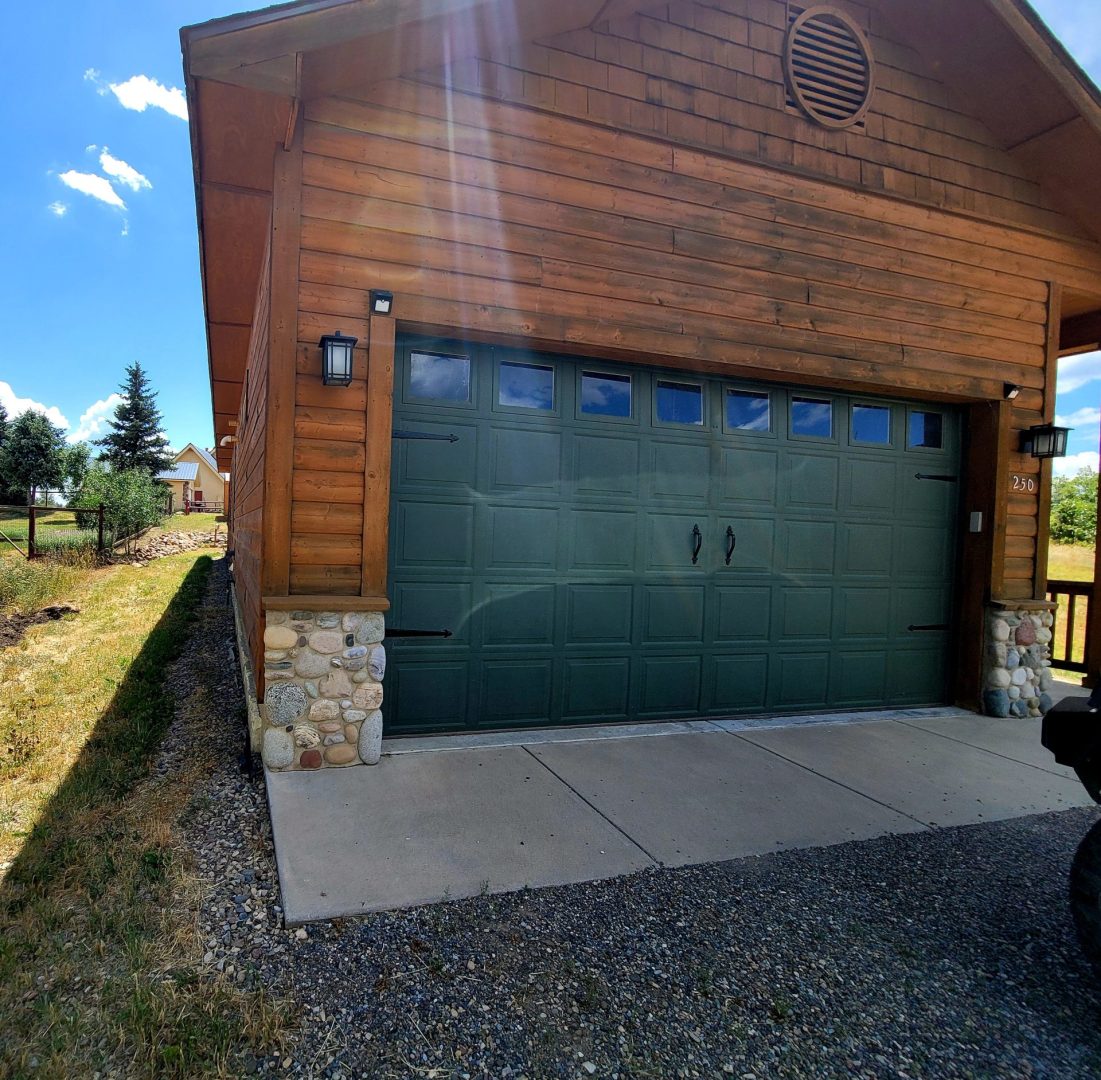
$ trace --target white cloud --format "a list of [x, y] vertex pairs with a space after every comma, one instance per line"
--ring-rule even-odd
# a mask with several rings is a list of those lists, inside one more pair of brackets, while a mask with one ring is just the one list
[[66, 437], [67, 442], [72, 443], [88, 440], [105, 432], [107, 420], [112, 417], [117, 406], [123, 401], [123, 397], [117, 393], [112, 393], [108, 398], [96, 402], [83, 412], [77, 426]]
[[70, 426], [68, 420], [56, 407], [44, 405], [32, 399], [18, 397], [8, 382], [0, 381], [0, 402], [3, 406], [9, 419], [13, 419], [25, 412], [31, 410], [43, 413], [51, 422], [60, 427], [66, 428]]
[[106, 178], [95, 174], [85, 173], [70, 170], [59, 175], [60, 180], [69, 187], [88, 195], [111, 206], [122, 209], [126, 208], [124, 202]]
[[1063, 394], [1072, 392], [1091, 382], [1101, 380], [1101, 352], [1092, 352], [1063, 357], [1058, 360], [1057, 393]]
[[125, 186], [136, 192], [144, 188], [151, 189], [153, 184], [146, 177], [126, 162], [111, 155], [108, 149], [104, 147], [99, 156], [100, 165], [103, 172]]
[[1093, 426], [1097, 426], [1101, 421], [1101, 408], [1087, 407], [1080, 408], [1067, 416], [1057, 416], [1055, 422], [1059, 426], [1067, 427], [1075, 429]]
[[[167, 87], [156, 80], [144, 75], [136, 75], [121, 83], [110, 83], [109, 88], [124, 108], [134, 111], [143, 112], [150, 107], [159, 108], [173, 116], [186, 121], [188, 117], [185, 96], [182, 90], [176, 87]], [[90, 80], [95, 82], [96, 72]]]
[[55, 201], [49, 205], [47, 209], [56, 216], [61, 217], [65, 216], [69, 209], [68, 205], [59, 201]]
[[1054, 475], [1059, 476], [1075, 476], [1082, 468], [1089, 468], [1095, 472], [1099, 471], [1099, 457], [1101, 457], [1097, 451], [1083, 451], [1083, 452], [1061, 458], [1054, 459]]

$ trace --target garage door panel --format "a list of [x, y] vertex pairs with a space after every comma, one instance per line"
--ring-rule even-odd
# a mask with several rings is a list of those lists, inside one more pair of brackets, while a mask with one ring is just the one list
[[733, 642], [767, 641], [771, 632], [771, 614], [772, 592], [771, 587], [749, 584], [724, 584], [713, 589], [713, 607], [715, 612], [716, 624], [712, 637], [717, 644], [727, 644]]
[[834, 688], [831, 698], [833, 704], [843, 707], [873, 706], [884, 701], [887, 691], [887, 652], [883, 649], [862, 651], [843, 651], [835, 654], [832, 682]]
[[699, 714], [700, 700], [702, 659], [698, 656], [643, 656], [639, 657], [636, 665], [639, 672], [639, 692], [638, 715], [653, 717]]
[[638, 522], [636, 513], [628, 510], [604, 511], [578, 508], [573, 511], [563, 523], [571, 532], [569, 569], [576, 571], [595, 571], [633, 573], [635, 566]]
[[566, 642], [583, 645], [596, 644], [618, 644], [629, 646], [632, 640], [634, 601], [634, 587], [630, 585], [575, 584], [566, 586], [567, 608]]
[[727, 542], [726, 533], [727, 526], [733, 530], [735, 545], [729, 566], [720, 569], [720, 574], [771, 574], [777, 563], [775, 554], [776, 522], [771, 518], [752, 518], [739, 515], [724, 515], [719, 518], [719, 535], [725, 551]]
[[466, 657], [453, 660], [405, 660], [394, 668], [388, 678], [384, 710], [387, 729], [394, 731], [417, 729], [457, 729], [466, 727], [469, 721], [468, 696], [469, 666]]
[[903, 519], [944, 522], [954, 517], [959, 494], [958, 483], [946, 480], [917, 479], [919, 473], [925, 476], [955, 476], [957, 468], [954, 462], [943, 460], [912, 457], [899, 464], [899, 496], [898, 509]]
[[947, 626], [951, 619], [951, 599], [952, 591], [949, 586], [932, 584], [925, 586], [903, 587], [895, 590], [896, 615], [894, 620], [897, 628], [904, 631], [908, 625], [929, 626]]
[[556, 589], [552, 585], [540, 586], [512, 585], [491, 583], [486, 585], [482, 610], [482, 629], [483, 641], [486, 646], [538, 646], [553, 647], [555, 643], [555, 609]]
[[886, 638], [892, 634], [892, 590], [886, 587], [874, 588], [851, 586], [843, 586], [838, 589], [838, 605], [839, 613], [838, 638], [847, 639], [863, 637]]
[[774, 509], [778, 499], [778, 452], [775, 446], [759, 449], [747, 446], [744, 440], [736, 446], [722, 446], [720, 454], [720, 475], [721, 481], [718, 492], [721, 503], [741, 506]]
[[[721, 540], [717, 527], [711, 523], [706, 513], [675, 514], [652, 511], [645, 516], [643, 567], [647, 570], [700, 576], [716, 558]], [[696, 544], [694, 530], [697, 526], [700, 531], [699, 539], [700, 549], [699, 563], [693, 564], [692, 559]]]
[[780, 590], [779, 640], [784, 641], [812, 638], [830, 640], [833, 627], [833, 587], [785, 587]]
[[843, 574], [890, 576], [892, 571], [893, 539], [893, 527], [889, 524], [876, 524], [869, 522], [861, 522], [841, 525], [841, 550], [840, 569]]
[[843, 507], [856, 512], [877, 513], [890, 513], [895, 509], [897, 490], [897, 463], [892, 460], [858, 460], [851, 460], [845, 464], [845, 482], [843, 500]]
[[486, 505], [483, 509], [488, 537], [480, 549], [488, 553], [484, 569], [510, 571], [523, 569], [535, 572], [556, 571], [558, 559], [558, 537], [561, 515], [559, 510], [553, 508], [510, 505]]
[[898, 647], [889, 654], [888, 677], [892, 701], [902, 704], [923, 704], [943, 700], [945, 679], [945, 659], [943, 647], [931, 642], [925, 646], [908, 649]]
[[784, 708], [810, 708], [826, 705], [828, 698], [830, 656], [827, 651], [810, 651], [794, 653], [781, 653], [774, 657], [769, 699]]
[[793, 507], [837, 508], [838, 502], [839, 466], [838, 457], [788, 451], [785, 467], [787, 482], [787, 505]]
[[834, 567], [834, 554], [836, 527], [832, 522], [788, 521], [782, 525], [783, 536], [784, 568], [791, 575], [814, 574], [832, 574]]
[[668, 643], [700, 643], [703, 637], [706, 590], [704, 586], [679, 586], [671, 584], [656, 584], [642, 587], [642, 643], [646, 645]]
[[591, 721], [620, 719], [628, 714], [631, 672], [631, 661], [628, 656], [614, 657], [567, 657], [564, 662], [565, 675], [564, 686], [563, 719], [577, 721]]
[[468, 569], [474, 565], [474, 506], [467, 504], [457, 504], [402, 501], [397, 505], [395, 538], [398, 568], [425, 567], [457, 569]]
[[639, 470], [640, 452], [637, 438], [631, 436], [620, 438], [591, 435], [574, 435], [573, 440], [573, 476], [574, 490], [580, 495], [617, 496], [635, 499], [639, 490]]
[[499, 726], [503, 721], [512, 724], [550, 724], [552, 714], [552, 691], [554, 683], [554, 660], [548, 659], [515, 660], [483, 659], [481, 675], [481, 702], [478, 712], [479, 722], [492, 726]]
[[704, 441], [694, 445], [654, 441], [650, 447], [649, 495], [662, 499], [707, 499], [710, 482], [710, 445]]
[[492, 490], [509, 489], [558, 491], [561, 481], [562, 435], [556, 432], [515, 429], [497, 429], [492, 432], [492, 462], [490, 484]]
[[896, 551], [895, 563], [897, 576], [901, 578], [920, 578], [935, 581], [943, 581], [947, 575], [952, 536], [942, 528], [899, 524], [895, 529]]
[[[399, 438], [395, 440], [395, 451], [397, 475], [402, 486], [410, 488], [458, 486], [475, 490], [477, 485], [478, 428], [471, 424], [431, 423], [419, 417], [409, 423], [410, 433], [436, 435], [438, 439]], [[458, 437], [456, 442], [445, 441], [451, 434]]]
[[[476, 621], [477, 614], [472, 583], [462, 583], [426, 581], [422, 582], [406, 582], [395, 585], [392, 593], [395, 612], [400, 612], [400, 623], [391, 619], [390, 624], [405, 629], [438, 631], [449, 630], [452, 636], [448, 641], [449, 647], [471, 641], [472, 623]], [[406, 639], [396, 638], [397, 648], [405, 647]]]
[[719, 654], [709, 661], [711, 676], [709, 682], [710, 698], [707, 704], [708, 711], [716, 714], [758, 711], [765, 708], [768, 698], [768, 680], [769, 658], [767, 653], [749, 654]]

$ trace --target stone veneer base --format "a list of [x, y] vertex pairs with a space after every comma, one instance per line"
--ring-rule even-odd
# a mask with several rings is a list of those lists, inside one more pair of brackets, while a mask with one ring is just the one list
[[992, 604], [987, 611], [982, 710], [988, 715], [999, 717], [1040, 717], [1054, 705], [1050, 693], [1054, 680], [1051, 670], [1050, 647], [1054, 617], [1049, 601], [1021, 601]]
[[384, 616], [379, 612], [282, 610], [269, 610], [265, 618], [263, 669], [265, 689], [261, 751], [266, 768], [276, 771], [310, 771], [326, 767], [344, 767], [360, 764], [376, 765], [381, 755], [383, 682], [386, 664]]

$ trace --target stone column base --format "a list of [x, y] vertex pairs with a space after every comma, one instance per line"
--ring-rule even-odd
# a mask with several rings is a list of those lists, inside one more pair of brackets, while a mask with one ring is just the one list
[[1039, 717], [1054, 705], [1050, 693], [1054, 679], [1051, 671], [1050, 646], [1054, 621], [1053, 604], [1045, 600], [993, 602], [987, 612], [987, 641], [984, 668], [983, 708], [987, 715], [1002, 717]]
[[378, 763], [381, 754], [383, 682], [386, 664], [384, 616], [378, 612], [317, 612], [301, 610], [266, 612], [264, 666], [265, 699], [261, 709], [265, 722], [261, 750], [265, 767], [277, 771], [293, 771]]

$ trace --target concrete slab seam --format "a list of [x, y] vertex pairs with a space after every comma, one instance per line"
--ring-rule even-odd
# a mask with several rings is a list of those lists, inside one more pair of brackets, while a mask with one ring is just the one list
[[928, 830], [939, 828], [904, 811], [840, 781], [835, 778], [819, 772], [795, 760], [784, 755], [772, 748], [755, 743], [736, 732], [727, 732], [733, 737], [738, 738], [756, 748], [765, 750], [779, 758], [839, 787], [913, 821]]
[[663, 862], [652, 854], [636, 840], [631, 836], [617, 823], [609, 817], [576, 789], [567, 780], [539, 758], [526, 746], [522, 747], [529, 756], [545, 769], [602, 819], [618, 832], [631, 844], [644, 854], [655, 866], [660, 867], [664, 866]]
[[974, 744], [939, 731], [933, 731], [902, 720], [898, 720], [894, 722], [929, 735], [933, 735], [972, 749], [978, 750], [1017, 764], [1026, 766], [1045, 773], [1051, 775], [1066, 779], [1064, 773], [1015, 758], [992, 749]]

